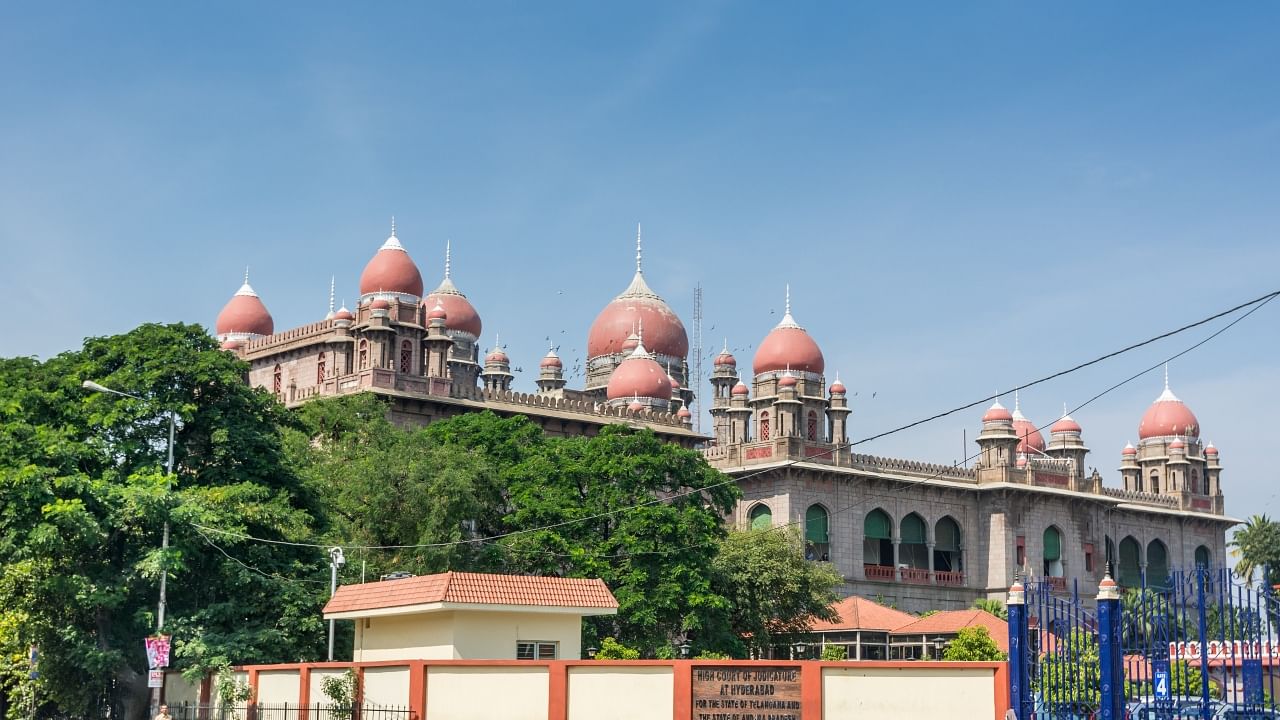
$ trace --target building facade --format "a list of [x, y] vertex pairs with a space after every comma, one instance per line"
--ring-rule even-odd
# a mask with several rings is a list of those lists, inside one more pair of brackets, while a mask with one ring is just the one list
[[978, 596], [1002, 597], [1017, 573], [1048, 576], [1055, 585], [1091, 597], [1108, 561], [1121, 584], [1160, 583], [1169, 568], [1225, 562], [1225, 530], [1237, 522], [1224, 515], [1218, 449], [1201, 441], [1198, 419], [1167, 386], [1139, 421], [1138, 443], [1122, 450], [1117, 487], [1084, 468], [1088, 449], [1080, 424], [1066, 414], [1047, 427], [1049, 442], [1016, 402], [1011, 412], [997, 401], [982, 417], [972, 466], [948, 466], [855, 453], [848, 446], [849, 395], [839, 378], [828, 384], [821, 347], [792, 316], [789, 290], [784, 317], [758, 345], [748, 377], [726, 349], [715, 358], [709, 391], [712, 437], [694, 432], [689, 406], [701, 388], [689, 388], [688, 335], [677, 314], [645, 282], [637, 233], [636, 269], [630, 284], [601, 310], [589, 331], [584, 388], [569, 388], [562, 361], [552, 348], [540, 363], [535, 393], [513, 391], [510, 359], [498, 343], [481, 359], [482, 322], [477, 309], [453, 281], [448, 248], [442, 281], [425, 294], [421, 274], [394, 231], [364, 267], [356, 310], [336, 309], [319, 321], [276, 333], [272, 317], [247, 280], [219, 314], [215, 328], [223, 347], [249, 362], [249, 381], [293, 406], [315, 397], [370, 391], [390, 399], [392, 420], [414, 426], [477, 409], [530, 417], [552, 436], [591, 435], [610, 423], [649, 427], [669, 441], [701, 449], [710, 464], [737, 480], [744, 496], [732, 519], [739, 527], [799, 526], [811, 561], [832, 563], [845, 579], [845, 593], [883, 598], [909, 611], [966, 607]]

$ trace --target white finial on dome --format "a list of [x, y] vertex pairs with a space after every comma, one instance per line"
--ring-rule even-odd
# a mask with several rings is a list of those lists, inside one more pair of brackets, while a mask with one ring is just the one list
[[789, 282], [785, 287], [785, 294], [784, 315], [777, 327], [785, 327], [799, 329], [804, 329], [797, 324], [791, 314], [790, 295]]
[[643, 344], [643, 318], [640, 318], [638, 324], [638, 328], [636, 332], [637, 344], [629, 357], [639, 357], [648, 358], [649, 354]]
[[1167, 392], [1169, 389], [1169, 383], [1168, 362], [1164, 362], [1164, 388]]
[[502, 347], [500, 340], [500, 334], [497, 332], [495, 332], [495, 343], [494, 350], [500, 350]]
[[257, 293], [254, 291], [249, 282], [249, 266], [246, 266], [244, 276], [244, 280], [242, 285], [235, 294], [238, 296], [245, 296], [258, 297]]
[[637, 222], [636, 245], [636, 269], [637, 273], [642, 273], [642, 242], [641, 225], [639, 221]]
[[1014, 420], [1028, 420], [1021, 412], [1020, 407], [1020, 398], [1019, 391], [1015, 389], [1015, 407], [1012, 414]]
[[729, 353], [727, 345], [727, 335], [724, 339], [724, 343], [722, 351], [722, 354], [727, 354]]
[[1067, 409], [1067, 404], [1065, 401], [1063, 404], [1063, 412], [1062, 417], [1065, 418], [1069, 417], [1068, 408]]
[[394, 216], [391, 217], [391, 229], [390, 234], [380, 249], [387, 250], [387, 249], [394, 250], [405, 251], [402, 245], [399, 241], [396, 235], [395, 222]]
[[451, 278], [451, 239], [446, 239], [446, 253], [444, 273], [444, 277], [446, 280]]
[[785, 314], [790, 316], [790, 298], [789, 283], [787, 283], [785, 287]]
[[391, 218], [391, 231], [390, 236], [395, 237], [396, 235], [394, 214]]
[[336, 276], [331, 276], [331, 282], [329, 295], [328, 312], [325, 319], [332, 319], [335, 313], [334, 307], [335, 288]]

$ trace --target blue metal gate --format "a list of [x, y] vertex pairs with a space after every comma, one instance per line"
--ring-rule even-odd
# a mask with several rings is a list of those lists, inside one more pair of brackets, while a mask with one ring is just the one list
[[1280, 680], [1280, 608], [1268, 587], [1255, 587], [1237, 578], [1229, 568], [1201, 568], [1143, 580], [1139, 587], [1119, 588], [1108, 574], [1100, 585], [1095, 609], [1085, 606], [1075, 585], [1068, 592], [1060, 578], [1037, 578], [1013, 585], [1009, 597], [1011, 702], [1018, 719], [1079, 720], [1280, 720], [1275, 699]]

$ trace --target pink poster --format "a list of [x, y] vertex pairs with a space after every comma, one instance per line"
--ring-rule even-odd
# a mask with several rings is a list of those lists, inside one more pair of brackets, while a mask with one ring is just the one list
[[148, 636], [145, 640], [145, 645], [148, 663], [151, 669], [168, 667], [170, 656], [170, 642], [171, 636], [167, 635], [157, 635], [153, 636]]

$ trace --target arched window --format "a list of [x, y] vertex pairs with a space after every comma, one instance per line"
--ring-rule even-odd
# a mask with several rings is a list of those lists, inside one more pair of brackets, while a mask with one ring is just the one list
[[805, 521], [806, 559], [827, 561], [830, 559], [829, 552], [829, 516], [827, 510], [819, 504], [813, 504], [806, 510]]
[[408, 340], [404, 340], [401, 345], [400, 360], [400, 373], [410, 373], [412, 370], [412, 343]]
[[807, 439], [811, 441], [818, 441], [818, 417], [816, 411], [810, 410], [807, 419]]
[[770, 508], [766, 505], [762, 504], [758, 504], [749, 511], [749, 521], [751, 530], [769, 530], [772, 526], [772, 517]]
[[1136, 588], [1141, 587], [1142, 580], [1141, 571], [1141, 546], [1131, 535], [1123, 539], [1119, 546], [1119, 571], [1116, 580], [1119, 584], [1127, 588]]
[[1200, 545], [1195, 550], [1195, 565], [1200, 568], [1208, 568], [1210, 565], [1210, 551], [1206, 546]]
[[326, 356], [323, 352], [319, 354], [317, 364], [317, 384], [321, 384], [325, 381], [326, 365]]
[[1191, 481], [1190, 492], [1197, 494], [1208, 494], [1207, 488], [1201, 486], [1200, 475], [1198, 469], [1191, 469]]
[[935, 571], [946, 572], [959, 572], [963, 571], [960, 527], [954, 519], [948, 516], [939, 520], [935, 526], [934, 567]]
[[921, 516], [915, 513], [911, 513], [904, 517], [900, 524], [899, 564], [914, 569], [928, 569], [927, 525]]
[[893, 567], [892, 522], [889, 516], [881, 509], [874, 509], [864, 517], [864, 565]]
[[278, 364], [274, 366], [273, 375], [273, 393], [279, 395], [282, 391], [282, 367]]
[[1160, 481], [1158, 473], [1159, 472], [1153, 471], [1150, 476], [1150, 481], [1149, 492], [1156, 494], [1160, 494]]
[[1062, 558], [1062, 538], [1061, 533], [1056, 527], [1050, 526], [1043, 533], [1043, 567], [1045, 576], [1052, 577], [1064, 577]]
[[368, 343], [367, 339], [361, 339], [358, 346], [358, 368], [362, 370], [368, 368]]
[[1149, 588], [1163, 589], [1169, 587], [1169, 572], [1167, 548], [1160, 540], [1156, 539], [1148, 543], [1147, 552], [1146, 583]]
[[771, 436], [770, 431], [770, 419], [767, 411], [763, 411], [760, 413], [759, 424], [759, 441], [765, 441], [769, 440]]

